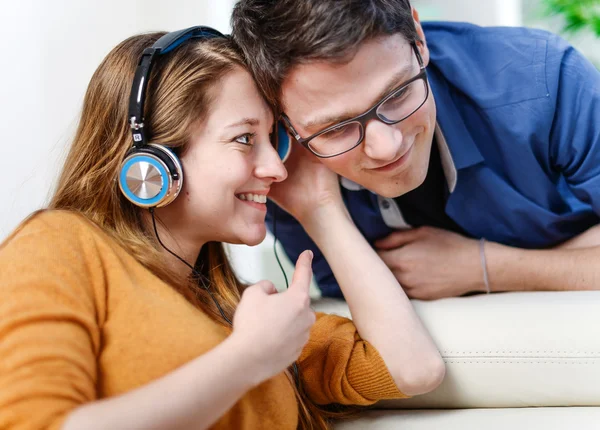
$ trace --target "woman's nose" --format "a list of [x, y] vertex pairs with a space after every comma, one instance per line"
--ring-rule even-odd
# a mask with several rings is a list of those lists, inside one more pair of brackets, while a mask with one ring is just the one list
[[260, 178], [271, 178], [273, 182], [281, 182], [287, 178], [287, 171], [279, 155], [274, 147], [270, 144], [264, 145], [264, 149], [261, 153], [257, 160], [257, 164], [255, 170], [255, 175]]

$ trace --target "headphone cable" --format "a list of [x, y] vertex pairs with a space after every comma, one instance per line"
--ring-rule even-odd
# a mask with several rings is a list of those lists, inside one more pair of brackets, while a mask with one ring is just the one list
[[[277, 224], [277, 217], [279, 208], [277, 204], [274, 204], [273, 219], [273, 234], [274, 238], [273, 249], [277, 262], [282, 273], [286, 284], [286, 288], [289, 288], [289, 284], [287, 276], [282, 264], [278, 255], [277, 248], [277, 228], [276, 230]], [[295, 382], [298, 387], [300, 386], [300, 380], [298, 367], [296, 362], [294, 361], [292, 365], [294, 376]]]
[[[207, 291], [220, 313], [222, 317], [229, 325], [233, 326], [232, 322], [227, 317], [216, 299], [211, 292], [209, 287], [202, 282], [202, 277], [198, 271], [186, 261], [168, 248], [161, 240], [157, 229], [154, 208], [152, 207], [148, 209], [151, 214], [155, 234], [159, 243], [164, 249], [191, 269], [193, 274], [198, 277], [200, 286], [206, 291]], [[287, 289], [289, 286], [287, 276], [278, 255], [276, 247], [277, 242], [276, 229], [276, 225], [278, 206], [275, 204], [273, 229], [274, 241], [274, 250], [277, 262], [283, 274]], [[294, 377], [296, 384], [300, 384], [299, 371], [295, 361], [292, 365], [294, 373]]]
[[203, 277], [195, 268], [164, 245], [159, 236], [156, 224], [154, 208], [152, 206], [149, 210], [150, 214], [151, 213], [154, 231], [157, 239], [161, 246], [172, 255], [178, 259], [187, 266], [191, 269], [193, 274], [198, 277], [199, 285], [203, 289], [208, 292], [209, 295], [215, 304], [220, 313], [222, 317], [228, 324], [232, 326], [232, 322], [228, 319], [220, 305], [210, 290], [210, 287], [206, 285], [203, 281]]
[[287, 276], [282, 264], [278, 255], [277, 248], [277, 214], [279, 207], [274, 203], [273, 222], [273, 237], [274, 235], [273, 249], [277, 262], [285, 280], [286, 288], [289, 288], [289, 284]]

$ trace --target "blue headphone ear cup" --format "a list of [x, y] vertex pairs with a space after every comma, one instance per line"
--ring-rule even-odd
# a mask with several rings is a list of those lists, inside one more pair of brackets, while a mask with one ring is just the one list
[[125, 158], [121, 166], [118, 178], [119, 186], [124, 196], [135, 205], [143, 208], [156, 207], [163, 207], [169, 204], [178, 196], [183, 184], [183, 173], [180, 161], [172, 151], [162, 145], [150, 144], [141, 148], [133, 149]]
[[284, 163], [288, 158], [291, 152], [291, 142], [290, 137], [284, 124], [281, 120], [277, 122], [277, 151], [281, 159]]

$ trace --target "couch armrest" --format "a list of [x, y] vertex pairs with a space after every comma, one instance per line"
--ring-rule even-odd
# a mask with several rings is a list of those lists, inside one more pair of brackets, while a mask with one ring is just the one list
[[[505, 293], [446, 299], [428, 302], [413, 300], [413, 305], [431, 334], [446, 363], [447, 368], [445, 380], [435, 392], [405, 400], [379, 402], [379, 408], [476, 408], [550, 406], [600, 406], [600, 292], [590, 291], [572, 292], [539, 292]], [[314, 303], [315, 310], [351, 316], [344, 300], [321, 299]]]
[[490, 409], [424, 410], [375, 410], [363, 412], [356, 418], [344, 421], [340, 421], [334, 425], [335, 430], [434, 430], [444, 429], [477, 430], [562, 430], [569, 429], [586, 430], [597, 429], [600, 422], [600, 407], [559, 407], [557, 408], [512, 408]]

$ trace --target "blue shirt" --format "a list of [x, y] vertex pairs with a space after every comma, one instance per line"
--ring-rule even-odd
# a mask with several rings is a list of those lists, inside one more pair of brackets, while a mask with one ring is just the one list
[[[431, 56], [427, 71], [437, 110], [437, 139], [450, 194], [445, 207], [447, 215], [472, 236], [516, 247], [536, 249], [552, 247], [599, 223], [600, 209], [600, 72], [576, 50], [558, 36], [544, 31], [522, 28], [480, 27], [464, 23], [430, 22], [422, 24]], [[408, 227], [394, 199], [385, 199], [341, 177], [342, 192], [347, 208], [357, 226], [370, 244], [399, 228]], [[277, 212], [277, 236], [291, 260], [295, 261], [304, 249], [312, 249], [315, 255], [313, 265], [316, 280], [324, 296], [342, 297], [341, 291], [324, 257], [296, 220], [279, 208]], [[272, 231], [274, 205], [270, 203], [266, 222]]]

